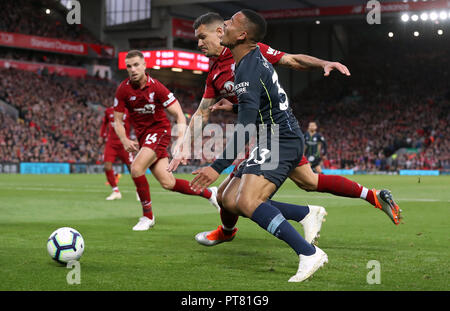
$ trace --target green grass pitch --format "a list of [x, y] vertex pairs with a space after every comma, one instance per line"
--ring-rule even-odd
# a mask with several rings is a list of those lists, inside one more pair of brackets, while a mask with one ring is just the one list
[[[352, 291], [381, 290], [409, 291], [422, 290], [449, 290], [449, 264], [450, 176], [428, 177], [419, 177], [389, 176], [351, 176], [352, 179], [368, 187], [389, 188], [403, 211], [404, 224], [395, 227], [384, 213], [362, 200], [337, 197], [322, 193], [308, 193], [299, 189], [288, 180], [273, 198], [281, 201], [302, 204], [323, 205], [329, 213], [322, 229], [319, 245], [328, 255], [330, 262], [314, 274], [313, 278], [303, 283], [287, 283], [288, 279], [297, 271], [298, 257], [285, 243], [272, 236], [247, 218], [241, 218], [238, 223], [239, 231], [234, 241], [207, 248], [196, 243], [194, 236], [197, 232], [215, 229], [220, 223], [219, 214], [205, 199], [164, 191], [152, 176], [148, 176], [156, 221], [155, 227], [145, 232], [135, 232], [131, 230], [141, 215], [141, 208], [136, 199], [133, 183], [127, 174], [122, 177], [119, 184], [123, 196], [123, 200], [105, 201], [111, 190], [105, 183], [105, 176], [100, 175], [0, 175], [0, 290], [88, 290], [203, 291], [285, 291], [348, 290]], [[80, 231], [85, 241], [85, 252], [80, 261], [81, 273], [81, 285], [69, 285], [65, 279], [69, 269], [51, 260], [46, 249], [46, 241], [51, 232], [62, 226], [70, 226]], [[381, 284], [367, 284], [367, 274], [372, 270], [366, 267], [369, 260], [377, 260], [380, 264]], [[190, 175], [178, 175], [182, 178], [191, 179]], [[293, 223], [302, 233], [301, 225]]]

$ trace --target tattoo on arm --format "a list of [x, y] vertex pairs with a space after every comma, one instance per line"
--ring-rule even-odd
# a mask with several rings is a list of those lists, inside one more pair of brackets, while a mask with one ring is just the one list
[[202, 99], [200, 103], [199, 108], [200, 109], [203, 111], [208, 111], [209, 113], [209, 107], [213, 105], [216, 101], [216, 99], [215, 98], [211, 98], [207, 99], [203, 98]]

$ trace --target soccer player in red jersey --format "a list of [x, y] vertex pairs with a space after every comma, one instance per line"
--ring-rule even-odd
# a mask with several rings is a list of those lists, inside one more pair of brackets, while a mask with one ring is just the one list
[[[194, 23], [195, 34], [198, 40], [198, 46], [204, 55], [214, 59], [206, 80], [205, 92], [197, 110], [192, 117], [189, 125], [190, 133], [194, 133], [194, 122], [195, 118], [201, 118], [203, 127], [207, 124], [211, 111], [218, 110], [234, 110], [237, 104], [237, 98], [234, 92], [234, 72], [235, 64], [230, 49], [221, 45], [220, 40], [223, 34], [224, 19], [216, 13], [206, 13], [198, 18]], [[342, 176], [315, 174], [307, 160], [304, 156], [298, 166], [288, 177], [302, 189], [309, 191], [325, 192], [340, 196], [354, 198], [361, 198], [385, 212], [396, 225], [400, 223], [400, 210], [398, 206], [393, 200], [391, 193], [387, 190], [369, 189]], [[324, 69], [324, 76], [328, 76], [333, 69], [349, 77], [350, 73], [347, 67], [337, 62], [332, 62], [301, 54], [290, 54], [278, 51], [262, 43], [258, 43], [261, 52], [266, 59], [274, 65], [280, 65], [297, 70], [310, 70], [320, 68]], [[233, 172], [219, 185], [217, 200], [222, 207], [220, 213], [222, 224], [215, 230], [198, 234], [195, 240], [204, 245], [214, 245], [226, 241], [231, 241], [236, 233], [235, 225], [238, 219], [233, 207], [222, 206], [223, 193], [233, 178]], [[181, 148], [175, 151], [173, 159], [168, 168], [171, 171], [175, 170], [180, 163], [184, 164], [190, 155]], [[312, 207], [310, 218], [317, 218], [312, 212], [322, 213], [323, 209]], [[312, 235], [316, 235], [320, 230], [320, 224], [316, 224]], [[185, 136], [185, 140], [191, 139]]]
[[[181, 143], [186, 127], [186, 120], [179, 102], [171, 92], [160, 82], [146, 73], [146, 64], [143, 54], [139, 51], [133, 50], [128, 52], [125, 60], [129, 77], [120, 84], [116, 92], [114, 103], [115, 130], [126, 151], [131, 152], [138, 152], [131, 166], [131, 175], [136, 187], [143, 209], [143, 215], [133, 230], [138, 231], [147, 230], [154, 225], [155, 219], [152, 209], [149, 184], [144, 174], [149, 167], [153, 175], [165, 189], [190, 195], [197, 195], [208, 199], [215, 207], [220, 209], [216, 199], [217, 188], [213, 187], [202, 191], [193, 191], [189, 185], [189, 181], [175, 178], [167, 169], [169, 162], [167, 149], [171, 141], [171, 124], [166, 115], [166, 111], [176, 119], [178, 139], [175, 144]], [[132, 140], [127, 137], [125, 128], [121, 122], [126, 108], [129, 112], [131, 124], [135, 131], [138, 142]]]
[[[105, 144], [103, 158], [105, 175], [109, 184], [112, 188], [112, 193], [105, 200], [112, 200], [121, 199], [122, 197], [117, 184], [118, 180], [113, 169], [113, 164], [117, 157], [130, 169], [133, 158], [133, 153], [126, 151], [123, 146], [114, 129], [114, 107], [107, 107], [105, 110], [100, 132], [100, 139], [105, 140]], [[125, 111], [122, 120], [127, 138], [130, 134], [130, 124], [127, 110]]]

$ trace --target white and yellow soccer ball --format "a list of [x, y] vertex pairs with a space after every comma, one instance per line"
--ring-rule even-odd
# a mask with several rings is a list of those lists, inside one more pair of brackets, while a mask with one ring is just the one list
[[56, 230], [52, 233], [48, 239], [47, 244], [47, 250], [52, 259], [60, 263], [65, 264], [73, 260], [79, 260], [82, 255], [84, 251], [85, 245], [84, 240], [80, 233], [76, 230], [72, 228], [68, 227], [63, 227]]

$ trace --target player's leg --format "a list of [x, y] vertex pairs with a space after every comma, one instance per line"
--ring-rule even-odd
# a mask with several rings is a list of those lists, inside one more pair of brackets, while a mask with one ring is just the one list
[[289, 282], [298, 282], [302, 281], [310, 276], [328, 260], [327, 256], [322, 250], [307, 242], [284, 217], [280, 210], [273, 206], [268, 199], [276, 190], [280, 185], [275, 184], [261, 175], [259, 176], [251, 174], [244, 174], [240, 184], [236, 201], [238, 210], [255, 222], [261, 227], [279, 239], [287, 243], [296, 253], [299, 257], [299, 268], [296, 274], [290, 278]]
[[[207, 231], [196, 235], [196, 241], [203, 245], [210, 246], [222, 243], [221, 238], [230, 241], [225, 235], [231, 235], [235, 236], [237, 229], [235, 226], [239, 217], [239, 212], [236, 208], [236, 204], [237, 186], [240, 182], [245, 165], [242, 161], [219, 187], [220, 198], [221, 206], [221, 210], [220, 214], [223, 225], [212, 231]], [[323, 207], [314, 205], [304, 206], [291, 204], [270, 200], [271, 204], [277, 207], [286, 219], [299, 222], [303, 225], [305, 233], [305, 239], [310, 243], [316, 244], [326, 212]], [[209, 240], [204, 239], [208, 235]]]
[[172, 173], [167, 171], [169, 163], [168, 157], [164, 157], [158, 159], [150, 168], [154, 176], [160, 184], [164, 189], [188, 195], [192, 195], [199, 196], [203, 197], [209, 200], [212, 205], [218, 210], [221, 209], [217, 203], [216, 198], [217, 188], [213, 187], [206, 189], [203, 191], [193, 191], [190, 186], [188, 180], [180, 179], [175, 177]]
[[[129, 172], [131, 177], [131, 165], [134, 160], [134, 155], [132, 152], [128, 152], [121, 146], [122, 147], [119, 153], [118, 152], [118, 156], [121, 160], [127, 167]], [[137, 191], [136, 192], [136, 197], [137, 201], [140, 201], [139, 195]]]
[[237, 191], [239, 187], [240, 179], [235, 177], [230, 180], [231, 175], [220, 185], [221, 191], [221, 205], [220, 214], [222, 225], [219, 225], [215, 230], [198, 233], [195, 237], [196, 241], [201, 244], [207, 246], [211, 246], [226, 242], [233, 240], [237, 231], [235, 227], [240, 213], [237, 211], [235, 202], [236, 202]]
[[155, 152], [151, 149], [147, 147], [142, 147], [136, 156], [134, 160], [131, 165], [131, 169], [130, 173], [137, 190], [141, 203], [143, 211], [143, 216], [139, 220], [138, 224], [132, 228], [136, 231], [142, 231], [147, 230], [154, 225], [155, 221], [154, 216], [152, 210], [152, 203], [150, 193], [150, 189], [145, 173], [148, 167], [149, 167], [156, 161], [157, 157]]
[[112, 200], [121, 199], [122, 197], [118, 187], [113, 168], [113, 163], [115, 160], [117, 155], [115, 150], [112, 145], [106, 144], [105, 146], [103, 158], [104, 162], [104, 170], [108, 184], [110, 185], [112, 189], [112, 193], [105, 199], [108, 200]]
[[108, 183], [111, 187], [112, 189], [112, 193], [105, 199], [108, 200], [112, 200], [121, 199], [122, 197], [117, 184], [112, 164], [112, 162], [107, 161], [109, 162], [104, 162], [104, 170]]
[[330, 175], [318, 174], [313, 172], [309, 163], [300, 163], [302, 165], [295, 168], [288, 177], [300, 188], [307, 191], [314, 191], [328, 193], [338, 196], [353, 198], [360, 198], [365, 200], [375, 207], [385, 211], [395, 224], [399, 224], [400, 214], [401, 211], [398, 206], [394, 201], [391, 194], [388, 190], [383, 190], [369, 189], [347, 178], [337, 175]]
[[230, 200], [230, 196], [234, 196], [233, 195], [234, 190], [237, 193], [238, 186], [240, 182], [240, 177], [238, 177], [232, 172], [221, 184], [218, 189], [218, 193], [220, 194], [220, 207], [221, 205], [220, 215], [223, 231], [227, 234], [234, 234], [237, 230], [236, 225], [239, 217], [239, 213], [237, 209], [236, 210], [235, 198]]

